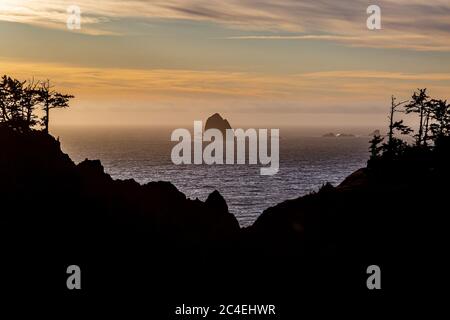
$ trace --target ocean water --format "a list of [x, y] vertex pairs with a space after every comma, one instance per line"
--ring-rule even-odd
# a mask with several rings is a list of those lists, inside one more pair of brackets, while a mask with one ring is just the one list
[[278, 174], [271, 176], [260, 176], [260, 165], [174, 165], [170, 159], [171, 149], [176, 143], [170, 141], [171, 129], [133, 129], [117, 128], [113, 129], [71, 128], [57, 128], [52, 131], [53, 135], [59, 136], [62, 148], [77, 163], [86, 159], [100, 159], [107, 173], [116, 179], [134, 179], [142, 184], [151, 181], [170, 181], [189, 198], [205, 200], [212, 191], [217, 190], [224, 196], [231, 212], [235, 215], [242, 226], [249, 226], [267, 208], [288, 199], [296, 198], [318, 189], [327, 182], [337, 185], [347, 176], [359, 168], [364, 167], [369, 156], [368, 143], [370, 137], [366, 136], [343, 138], [324, 138], [319, 135], [300, 133], [293, 130], [280, 131], [280, 168]]

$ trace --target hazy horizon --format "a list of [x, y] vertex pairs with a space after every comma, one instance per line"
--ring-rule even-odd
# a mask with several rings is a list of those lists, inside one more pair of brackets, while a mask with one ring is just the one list
[[[192, 132], [193, 130], [193, 123], [181, 123], [152, 125], [118, 124], [83, 124], [55, 125], [50, 128], [50, 133], [56, 135], [62, 132], [70, 130], [79, 131], [83, 130], [105, 132], [117, 130], [118, 131], [132, 131], [137, 132], [141, 130], [144, 131], [161, 131], [161, 133], [169, 133], [178, 128], [185, 128]], [[321, 136], [324, 134], [331, 132], [338, 134], [339, 133], [347, 133], [357, 135], [362, 135], [367, 136], [375, 130], [385, 131], [385, 127], [369, 126], [341, 126], [337, 125], [321, 126], [306, 126], [285, 125], [277, 127], [283, 132], [300, 136], [304, 135], [309, 136]], [[275, 127], [269, 124], [263, 125], [247, 124], [232, 124], [233, 129], [241, 128], [245, 129], [252, 128], [265, 128], [270, 129]], [[195, 119], [198, 120], [202, 120], [203, 126], [205, 123], [205, 119]]]

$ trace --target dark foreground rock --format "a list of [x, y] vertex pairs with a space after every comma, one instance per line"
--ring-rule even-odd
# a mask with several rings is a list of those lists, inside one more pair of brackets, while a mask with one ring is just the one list
[[61, 151], [59, 142], [49, 135], [39, 132], [18, 132], [0, 126], [0, 194], [1, 208], [0, 221], [4, 260], [2, 273], [14, 288], [24, 290], [29, 284], [26, 275], [30, 267], [38, 273], [35, 288], [45, 288], [52, 292], [65, 291], [66, 266], [77, 263], [87, 274], [85, 292], [150, 292], [163, 301], [186, 301], [187, 297], [202, 299], [216, 297], [221, 304], [228, 297], [247, 299], [252, 296], [257, 300], [295, 299], [286, 288], [293, 287], [310, 295], [315, 291], [344, 288], [353, 293], [365, 290], [366, 267], [374, 263], [388, 270], [387, 285], [397, 289], [403, 288], [410, 276], [403, 268], [422, 268], [423, 264], [431, 261], [434, 266], [448, 249], [448, 231], [444, 221], [448, 212], [449, 176], [449, 146], [445, 143], [433, 153], [400, 163], [373, 163], [351, 175], [339, 186], [324, 185], [318, 192], [296, 199], [286, 201], [266, 210], [251, 227], [241, 229], [220, 193], [214, 191], [205, 202], [188, 199], [169, 182], [153, 182], [141, 185], [133, 180], [112, 180], [98, 160], [86, 160], [76, 165]]
[[76, 165], [61, 151], [59, 143], [51, 136], [38, 132], [21, 133], [2, 128], [0, 135], [0, 143], [2, 151], [0, 159], [0, 190], [3, 206], [8, 208], [2, 214], [2, 222], [18, 235], [26, 231], [28, 236], [35, 233], [37, 240], [41, 238], [61, 236], [58, 241], [69, 243], [80, 234], [85, 241], [101, 238], [102, 243], [127, 241], [131, 238], [137, 237], [151, 245], [153, 241], [169, 246], [216, 245], [232, 243], [239, 231], [239, 226], [235, 217], [229, 213], [225, 202], [218, 192], [214, 192], [205, 203], [197, 200], [189, 200], [169, 182], [151, 182], [141, 186], [133, 180], [114, 180], [106, 173], [99, 160], [86, 160]]

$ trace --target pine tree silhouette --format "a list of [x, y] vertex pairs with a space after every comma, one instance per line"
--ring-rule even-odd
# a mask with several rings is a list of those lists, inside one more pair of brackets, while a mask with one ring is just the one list
[[[53, 90], [49, 80], [44, 82], [32, 80], [28, 81], [19, 81], [4, 74], [0, 82], [0, 122], [20, 131], [32, 129], [39, 124], [43, 126], [43, 131], [48, 133], [49, 127], [49, 117], [51, 109], [60, 108], [65, 108], [69, 107], [69, 102], [74, 96], [60, 93]], [[40, 120], [37, 114], [37, 110], [41, 108], [44, 112], [44, 115]]]

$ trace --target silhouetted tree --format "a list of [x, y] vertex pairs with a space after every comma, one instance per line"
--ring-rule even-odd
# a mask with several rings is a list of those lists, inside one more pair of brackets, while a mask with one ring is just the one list
[[406, 113], [417, 113], [419, 116], [419, 129], [418, 134], [415, 135], [416, 141], [416, 145], [420, 146], [424, 145], [424, 137], [428, 134], [424, 130], [425, 127], [428, 131], [427, 124], [427, 119], [429, 120], [428, 110], [430, 106], [429, 95], [428, 97], [426, 89], [418, 89], [418, 91], [414, 93], [411, 100], [408, 105], [405, 106]]
[[399, 131], [402, 134], [409, 134], [413, 130], [403, 124], [403, 120], [398, 121], [394, 121], [396, 111], [397, 112], [401, 112], [397, 109], [409, 101], [403, 101], [396, 104], [396, 99], [393, 95], [391, 98], [391, 105], [389, 117], [388, 116], [389, 121], [388, 142], [384, 145], [383, 149], [387, 154], [392, 155], [396, 153], [395, 146], [399, 146], [398, 141], [395, 140], [394, 135], [395, 131]]
[[53, 90], [49, 80], [41, 83], [39, 91], [40, 96], [40, 100], [42, 103], [45, 114], [42, 119], [42, 123], [44, 127], [44, 132], [48, 133], [49, 129], [49, 124], [50, 110], [57, 108], [65, 108], [69, 107], [69, 100], [75, 97], [72, 95], [68, 95], [59, 93]]
[[375, 159], [379, 157], [381, 150], [382, 152], [383, 147], [381, 146], [380, 145], [384, 138], [379, 135], [374, 135], [372, 139], [372, 140], [369, 141], [370, 145], [371, 157], [371, 159]]
[[24, 118], [24, 110], [22, 105], [21, 105], [23, 93], [23, 86], [25, 82], [21, 82], [5, 75], [2, 78], [0, 85], [0, 96], [1, 100], [0, 104], [1, 114], [2, 121], [7, 122], [11, 125], [16, 127], [21, 126]]
[[[54, 91], [50, 85], [50, 81], [40, 82], [33, 79], [29, 81], [20, 81], [4, 75], [0, 82], [0, 122], [5, 123], [10, 127], [22, 129], [30, 129], [39, 123], [45, 128], [44, 131], [48, 133], [50, 109], [59, 108], [65, 108], [69, 106], [69, 100], [74, 96], [64, 94]], [[38, 107], [42, 107], [44, 114], [40, 122], [38, 122], [38, 117], [35, 111]]]
[[430, 118], [435, 121], [435, 122], [430, 125], [430, 129], [432, 134], [431, 138], [435, 141], [440, 138], [450, 135], [450, 104], [447, 104], [447, 100], [437, 100], [433, 99], [430, 103], [431, 106], [430, 111]]
[[423, 144], [424, 146], [428, 146], [428, 141], [432, 140], [432, 136], [429, 135], [430, 125], [431, 110], [431, 106], [429, 102], [427, 105], [427, 106], [424, 111], [424, 127]]
[[[408, 104], [404, 106], [404, 109], [397, 109], [408, 101], [396, 103], [394, 95], [392, 96], [390, 112], [388, 117], [389, 121], [388, 142], [379, 147], [383, 140], [380, 135], [375, 135], [373, 139], [370, 141], [371, 159], [380, 157], [380, 152], [382, 151], [381, 157], [386, 160], [393, 160], [410, 159], [418, 154], [422, 159], [430, 159], [432, 152], [436, 151], [438, 144], [442, 151], [442, 146], [450, 144], [450, 105], [444, 100], [431, 99], [427, 94], [426, 89], [418, 89], [418, 91], [414, 92], [411, 99]], [[419, 119], [419, 128], [418, 133], [414, 135], [416, 141], [414, 146], [411, 146], [401, 139], [395, 136], [396, 132], [405, 135], [415, 132], [411, 128], [404, 124], [403, 120], [394, 120], [396, 112], [400, 112], [417, 114]], [[422, 149], [417, 153], [417, 148]]]
[[394, 120], [395, 112], [399, 111], [396, 109], [403, 104], [407, 103], [409, 101], [405, 101], [398, 103], [395, 102], [396, 99], [393, 95], [391, 98], [391, 105], [390, 114], [388, 118], [390, 122], [389, 125], [389, 131], [388, 135], [389, 141], [388, 139], [388, 144], [390, 144], [394, 134], [395, 124], [398, 122], [394, 122]]
[[0, 83], [0, 121], [2, 122], [6, 122], [10, 120], [10, 116], [9, 118], [7, 103], [8, 105], [8, 94], [6, 81], [6, 76], [2, 76], [2, 80]]
[[23, 89], [22, 98], [21, 104], [24, 109], [24, 120], [27, 128], [31, 128], [38, 123], [36, 119], [38, 118], [34, 112], [36, 108], [40, 102], [40, 98], [38, 88], [39, 83], [32, 79], [26, 85]]

